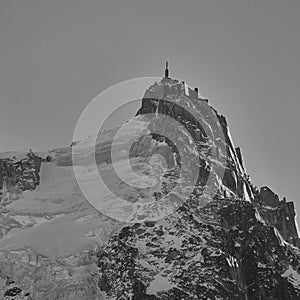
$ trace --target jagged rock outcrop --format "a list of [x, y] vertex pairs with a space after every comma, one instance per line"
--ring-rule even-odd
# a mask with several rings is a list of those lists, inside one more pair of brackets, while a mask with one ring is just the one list
[[137, 299], [141, 300], [150, 299], [160, 300], [175, 299], [249, 299], [297, 300], [300, 296], [300, 289], [294, 287], [292, 277], [285, 276], [290, 269], [296, 273], [300, 265], [299, 250], [288, 244], [285, 244], [274, 227], [268, 226], [262, 222], [256, 210], [251, 203], [235, 199], [216, 199], [200, 209], [191, 203], [185, 203], [175, 214], [157, 222], [137, 224], [123, 228], [121, 232], [110, 240], [108, 244], [98, 252], [98, 264], [100, 272], [99, 286], [107, 295], [107, 299]]
[[259, 203], [257, 207], [266, 223], [270, 225], [275, 227], [280, 233], [283, 238], [288, 242], [298, 247], [300, 246], [299, 234], [297, 228], [295, 219], [296, 215], [294, 204], [293, 202], [287, 202], [285, 198], [283, 200], [279, 200], [279, 197], [267, 187], [263, 187], [258, 195]]
[[259, 201], [264, 205], [266, 205], [272, 207], [277, 207], [279, 204], [279, 199], [278, 195], [274, 193], [271, 189], [265, 186], [266, 187], [261, 187], [259, 195]]
[[253, 205], [247, 202], [236, 201], [227, 206], [225, 205], [220, 209], [221, 223], [225, 228], [225, 240], [226, 248], [230, 255], [236, 259], [235, 264], [233, 263], [235, 269], [233, 273], [238, 283], [243, 295], [244, 299], [298, 299], [300, 295], [298, 288], [297, 289], [289, 282], [285, 276], [285, 272], [291, 268], [297, 273], [299, 266], [299, 251], [294, 249], [293, 247], [283, 242], [276, 228], [263, 224], [261, 218]]
[[0, 190], [12, 191], [17, 192], [28, 190], [34, 190], [39, 183], [40, 179], [40, 175], [39, 174], [42, 161], [44, 161], [42, 158], [36, 155], [31, 151], [21, 160], [17, 160], [10, 158], [0, 159]]

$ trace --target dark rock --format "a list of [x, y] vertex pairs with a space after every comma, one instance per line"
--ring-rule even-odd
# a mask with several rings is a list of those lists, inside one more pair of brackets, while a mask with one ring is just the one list
[[13, 190], [17, 191], [34, 190], [40, 182], [40, 170], [43, 159], [34, 154], [31, 150], [27, 155], [27, 156], [19, 161], [15, 162], [11, 159], [0, 159], [0, 188], [3, 189], [4, 183], [8, 191]]
[[296, 214], [293, 202], [280, 201], [277, 205], [270, 208], [270, 206], [257, 206], [258, 210], [263, 217], [263, 218], [270, 226], [274, 226], [280, 233], [284, 240], [298, 247], [300, 246], [300, 242], [296, 225], [296, 221], [295, 218]]
[[279, 199], [278, 195], [274, 193], [271, 189], [265, 186], [266, 187], [261, 187], [259, 195], [259, 199], [263, 205], [267, 205], [273, 207], [277, 207], [279, 204]]
[[154, 227], [155, 226], [155, 222], [153, 221], [145, 221], [144, 224], [145, 222], [145, 226], [150, 227]]
[[241, 151], [240, 147], [236, 147], [238, 148], [235, 148], [237, 155], [240, 165], [244, 168], [244, 164]]
[[23, 291], [19, 288], [17, 287], [13, 287], [15, 288], [12, 288], [6, 291], [4, 295], [4, 296], [9, 297], [15, 296], [21, 293]]

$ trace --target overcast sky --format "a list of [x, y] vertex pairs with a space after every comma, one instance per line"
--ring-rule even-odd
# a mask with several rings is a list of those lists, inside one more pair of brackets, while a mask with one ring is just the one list
[[126, 1], [30, 0], [0, 0], [0, 151], [23, 149], [43, 150], [70, 144], [76, 122], [85, 106], [102, 90], [121, 81], [144, 76], [163, 76], [164, 60], [169, 59], [171, 76], [198, 87], [216, 109], [227, 117], [235, 145], [241, 146], [248, 172], [256, 186], [268, 185], [283, 197], [296, 202], [300, 215], [300, 198], [298, 193], [300, 160], [299, 156], [300, 70], [300, 0], [212, 0], [182, 1], [172, 0], [152, 1], [146, 0]]

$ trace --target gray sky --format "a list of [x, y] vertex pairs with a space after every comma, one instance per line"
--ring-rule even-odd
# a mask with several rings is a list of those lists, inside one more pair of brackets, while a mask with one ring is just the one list
[[30, 0], [1, 0], [0, 6], [0, 151], [23, 149], [43, 150], [70, 144], [76, 122], [85, 106], [102, 90], [121, 81], [137, 77], [162, 75], [165, 59], [169, 59], [171, 76], [186, 81], [192, 86], [199, 86], [200, 92], [210, 99], [210, 103], [227, 117], [232, 135], [236, 146], [241, 146], [249, 175], [257, 186], [268, 185], [282, 196], [295, 201], [300, 215], [300, 200], [298, 194], [300, 160], [299, 156], [300, 70], [300, 0], [212, 0], [182, 1], [172, 0], [152, 1], [146, 0], [126, 1]]

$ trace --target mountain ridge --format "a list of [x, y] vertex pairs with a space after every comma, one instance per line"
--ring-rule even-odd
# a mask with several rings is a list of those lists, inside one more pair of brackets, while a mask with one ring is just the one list
[[[81, 193], [72, 171], [74, 165], [85, 165], [92, 153], [88, 140], [40, 154], [31, 151], [22, 158], [5, 157], [0, 159], [1, 220], [0, 261], [5, 271], [1, 272], [2, 284], [2, 299], [56, 299], [100, 299], [106, 294], [105, 299], [130, 300], [204, 299], [287, 300], [300, 299], [300, 281], [298, 274], [300, 263], [300, 245], [293, 203], [280, 198], [266, 186], [259, 189], [253, 185], [244, 165], [241, 149], [235, 147], [232, 141], [226, 118], [208, 105], [208, 100], [182, 82], [169, 78], [163, 78], [160, 83], [156, 82], [145, 91], [141, 107], [128, 126], [136, 133], [138, 128], [130, 124], [144, 124], [155, 133], [139, 138], [130, 149], [130, 161], [136, 170], [145, 172], [149, 157], [158, 154], [164, 156], [166, 163], [165, 190], [161, 186], [146, 193], [125, 187], [111, 171], [111, 147], [115, 129], [99, 135], [96, 146], [96, 163], [112, 183], [114, 191], [128, 196], [134, 203], [138, 197], [151, 197], [159, 201], [164, 195], [168, 195], [177, 179], [176, 168], [182, 166], [182, 161], [177, 156], [172, 143], [154, 131], [169, 124], [158, 119], [149, 119], [149, 114], [165, 116], [177, 121], [193, 138], [198, 151], [194, 156], [200, 158], [199, 175], [190, 197], [170, 214], [161, 219], [126, 224], [105, 216], [94, 208]], [[33, 243], [36, 233], [47, 234], [53, 231], [58, 226], [54, 238], [53, 257], [48, 252]], [[71, 249], [67, 241], [58, 239], [62, 226], [68, 236], [75, 224], [80, 237], [72, 235], [79, 246], [69, 253], [61, 249]], [[212, 132], [216, 137], [211, 148], [219, 162], [212, 159], [206, 132]], [[213, 126], [217, 119], [224, 137], [223, 141]], [[184, 154], [191, 158], [192, 148], [185, 144]], [[196, 120], [191, 111], [201, 111], [202, 120]], [[20, 260], [18, 272], [9, 264]], [[78, 149], [78, 160], [72, 160], [72, 151]], [[172, 138], [182, 129], [173, 128]], [[213, 176], [212, 186], [208, 186], [209, 176]], [[32, 274], [24, 276], [25, 269], [31, 270]], [[40, 237], [41, 243], [52, 246]], [[44, 274], [38, 280], [36, 274]], [[127, 143], [125, 138], [120, 149]], [[119, 161], [124, 159], [120, 154]]]

